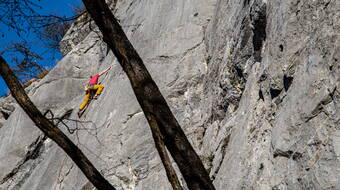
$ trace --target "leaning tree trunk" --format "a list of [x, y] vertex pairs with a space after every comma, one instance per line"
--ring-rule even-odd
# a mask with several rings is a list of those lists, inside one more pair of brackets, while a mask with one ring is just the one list
[[200, 159], [189, 142], [183, 131], [171, 111], [160, 91], [145, 66], [142, 60], [126, 36], [124, 32], [104, 0], [83, 0], [87, 10], [99, 28], [103, 35], [103, 40], [107, 43], [108, 47], [112, 50], [129, 79], [135, 94], [152, 130], [154, 127], [158, 128], [164, 138], [164, 143], [177, 164], [187, 184], [190, 189], [200, 189], [211, 190], [215, 189]]
[[175, 170], [172, 166], [171, 161], [168, 155], [167, 151], [165, 147], [163, 138], [164, 138], [159, 130], [158, 126], [155, 124], [151, 125], [150, 125], [154, 141], [155, 141], [155, 146], [159, 153], [159, 155], [166, 171], [166, 174], [169, 181], [172, 186], [173, 190], [183, 190], [183, 189], [179, 181]]
[[4, 59], [0, 55], [0, 74], [3, 78], [10, 90], [12, 95], [16, 100], [21, 107], [32, 120], [35, 124], [44, 134], [55, 142], [61, 147], [80, 169], [85, 175], [88, 179], [97, 189], [102, 190], [116, 190], [101, 174], [79, 148], [55, 125], [45, 117], [42, 114], [35, 106], [27, 95], [25, 91], [13, 72], [6, 63]]

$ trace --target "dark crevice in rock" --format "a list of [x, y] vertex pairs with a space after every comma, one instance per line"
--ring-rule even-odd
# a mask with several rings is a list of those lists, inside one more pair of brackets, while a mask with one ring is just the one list
[[262, 82], [266, 80], [267, 78], [267, 74], [262, 74], [260, 77], [259, 82]]
[[280, 51], [283, 52], [283, 45], [281, 43], [279, 46]]
[[292, 150], [285, 151], [278, 149], [277, 148], [274, 152], [273, 156], [274, 158], [279, 157], [286, 157], [286, 158], [295, 160], [295, 161], [301, 158], [302, 158], [302, 153], [291, 151]]
[[264, 165], [265, 164], [261, 163], [259, 169], [259, 170], [263, 170], [264, 169]]
[[243, 70], [240, 68], [236, 66], [234, 67], [236, 72], [236, 73], [238, 77], [242, 79], [243, 78], [244, 80]]
[[324, 5], [324, 9], [327, 8], [331, 1], [329, 1]]
[[[27, 148], [29, 149], [25, 156], [24, 157], [11, 172], [6, 175], [0, 182], [0, 184], [3, 184], [9, 180], [17, 174], [20, 170], [23, 165], [30, 160], [34, 160], [38, 158], [40, 155], [42, 151], [44, 142], [47, 138], [47, 137], [43, 135], [44, 136], [40, 136]], [[24, 182], [21, 182], [29, 177], [25, 175], [23, 179], [17, 184], [22, 183]]]
[[134, 27], [131, 31], [132, 33], [139, 29], [143, 24], [141, 23], [139, 24], [134, 25]]
[[206, 57], [206, 63], [208, 66], [210, 62], [212, 57], [213, 56], [209, 55], [207, 56]]
[[270, 91], [271, 99], [273, 99], [280, 95], [280, 94], [282, 90], [270, 88]]
[[226, 154], [226, 149], [228, 146], [230, 139], [230, 133], [221, 143], [220, 148], [221, 146], [221, 153], [222, 157], [217, 167], [217, 168], [211, 177], [212, 180], [214, 180], [220, 169]]
[[253, 26], [253, 41], [254, 57], [255, 61], [260, 62], [261, 62], [262, 59], [261, 52], [263, 45], [264, 40], [265, 42], [266, 36], [266, 27], [267, 23], [266, 12], [266, 5], [264, 4], [260, 5], [262, 6], [259, 5], [255, 7], [253, 7], [254, 11], [250, 16], [251, 16], [251, 18]]
[[[219, 110], [223, 110], [225, 112], [229, 111], [228, 110], [228, 108], [230, 104], [228, 103], [224, 104], [219, 106]], [[218, 117], [218, 121], [224, 120], [223, 119], [223, 113]]]
[[241, 34], [241, 41], [240, 48], [241, 50], [244, 49], [244, 48], [248, 43], [250, 36], [251, 38], [252, 31], [250, 26], [249, 26], [250, 24], [249, 17], [244, 17], [242, 21], [241, 28], [241, 29], [243, 32], [243, 37]]
[[331, 65], [330, 67], [329, 65], [329, 70], [332, 71], [333, 69], [333, 65]]
[[4, 98], [6, 99], [1, 99], [0, 102], [0, 118], [4, 118], [6, 120], [8, 119], [10, 115], [14, 112], [15, 108], [12, 100], [8, 98]]
[[285, 92], [286, 90], [287, 92], [292, 83], [294, 78], [292, 77], [291, 77], [284, 75], [283, 80]]
[[129, 5], [125, 12], [127, 13], [132, 6], [134, 2], [133, 0]]
[[96, 40], [93, 44], [89, 46], [84, 50], [83, 54], [85, 54], [95, 46], [98, 44], [96, 43], [100, 41], [98, 40]]
[[263, 102], [264, 100], [264, 98], [262, 90], [260, 88], [259, 93], [259, 100], [260, 98]]
[[0, 111], [6, 121], [9, 117], [11, 115], [7, 113], [1, 110], [2, 111]]
[[334, 102], [334, 94], [336, 90], [336, 88], [335, 88], [330, 92], [329, 92], [328, 96], [327, 96], [321, 101], [318, 104], [311, 112], [309, 115], [304, 117], [305, 121], [305, 122], [309, 122], [309, 121], [317, 116], [321, 113], [323, 112], [325, 115], [329, 116], [329, 114], [328, 112], [324, 110], [324, 107], [332, 102]]
[[305, 122], [308, 122], [320, 114], [323, 110], [323, 106], [318, 106], [317, 108], [313, 110], [311, 115], [306, 117], [305, 118]]
[[[330, 97], [332, 101], [335, 101], [335, 97], [334, 96], [337, 90], [337, 87], [336, 87], [329, 93], [329, 97]], [[329, 102], [330, 104], [330, 101]]]
[[244, 0], [243, 5], [244, 8], [246, 6], [249, 5], [250, 0]]

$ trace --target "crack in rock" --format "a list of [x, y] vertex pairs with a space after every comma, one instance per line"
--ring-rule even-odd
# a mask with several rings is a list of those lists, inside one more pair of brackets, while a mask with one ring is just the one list
[[132, 113], [127, 115], [127, 119], [126, 120], [121, 123], [125, 123], [124, 124], [126, 123], [133, 117], [138, 114], [144, 112], [140, 109], [136, 110], [136, 111]]
[[[31, 145], [28, 146], [28, 150], [25, 156], [24, 157], [11, 172], [6, 175], [0, 182], [0, 184], [4, 184], [5, 183], [15, 176], [28, 161], [37, 159], [41, 154], [43, 149], [43, 145], [45, 141], [48, 138], [44, 135], [40, 135]], [[30, 173], [28, 170], [28, 176], [25, 174], [24, 178], [19, 181], [17, 185], [18, 185], [28, 178], [30, 174]], [[34, 168], [33, 166], [30, 170], [31, 172]]]
[[173, 55], [160, 55], [153, 59], [178, 59], [176, 58], [182, 59], [189, 53], [193, 51], [199, 47], [200, 45], [204, 43], [204, 39], [202, 40], [192, 47], [186, 50], [182, 53]]
[[334, 97], [333, 97], [336, 90], [336, 88], [334, 88], [324, 99], [320, 101], [318, 105], [313, 109], [310, 115], [303, 117], [305, 118], [305, 122], [309, 122], [309, 121], [317, 116], [321, 113], [325, 113], [328, 117], [330, 115], [324, 108], [325, 106], [329, 104], [333, 101], [334, 101]]
[[230, 134], [225, 138], [223, 140], [223, 142], [222, 140], [219, 147], [221, 147], [221, 151], [222, 157], [216, 169], [212, 175], [211, 174], [211, 179], [214, 180], [220, 169], [224, 160], [226, 153], [226, 148], [228, 147], [230, 139]]
[[279, 157], [285, 157], [289, 159], [292, 159], [296, 161], [303, 157], [302, 153], [297, 152], [289, 150], [285, 151], [278, 149], [277, 148], [274, 152], [273, 156], [274, 158]]
[[62, 184], [65, 179], [65, 177], [69, 175], [71, 172], [74, 166], [74, 165], [72, 162], [70, 167], [71, 168], [69, 168], [58, 182], [60, 185]]

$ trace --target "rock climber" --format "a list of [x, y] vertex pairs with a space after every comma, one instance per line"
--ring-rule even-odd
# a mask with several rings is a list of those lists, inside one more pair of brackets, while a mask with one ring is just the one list
[[80, 105], [78, 115], [79, 115], [81, 111], [85, 108], [91, 95], [91, 91], [94, 95], [93, 99], [96, 99], [98, 95], [100, 95], [102, 91], [104, 88], [104, 86], [100, 84], [98, 84], [98, 80], [100, 76], [101, 76], [111, 69], [111, 66], [109, 67], [103, 71], [101, 73], [90, 76], [90, 80], [89, 80], [87, 85], [85, 88], [86, 95], [84, 100], [82, 104]]

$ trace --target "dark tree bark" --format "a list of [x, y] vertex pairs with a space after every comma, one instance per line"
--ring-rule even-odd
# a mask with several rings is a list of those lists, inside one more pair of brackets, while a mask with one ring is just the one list
[[200, 189], [211, 190], [215, 189], [200, 159], [189, 142], [183, 131], [175, 118], [156, 84], [149, 73], [142, 60], [126, 36], [124, 32], [104, 0], [83, 0], [85, 7], [99, 28], [103, 35], [103, 40], [107, 43], [108, 47], [112, 50], [129, 79], [138, 101], [147, 119], [152, 130], [154, 128], [158, 128], [164, 138], [164, 143], [177, 164], [187, 184], [190, 189]]
[[172, 166], [171, 161], [168, 155], [166, 148], [164, 144], [164, 139], [157, 125], [155, 123], [154, 125], [150, 125], [152, 133], [156, 148], [158, 151], [162, 162], [166, 172], [167, 177], [174, 190], [183, 190], [183, 189], [179, 181], [175, 170]]
[[45, 117], [42, 114], [31, 101], [25, 92], [23, 88], [13, 72], [6, 63], [4, 59], [0, 55], [0, 74], [3, 78], [10, 90], [12, 95], [16, 100], [21, 107], [32, 120], [35, 124], [47, 137], [51, 139], [59, 145], [75, 163], [85, 175], [88, 179], [97, 189], [104, 190], [116, 190], [100, 173], [76, 145], [56, 126], [50, 121]]

